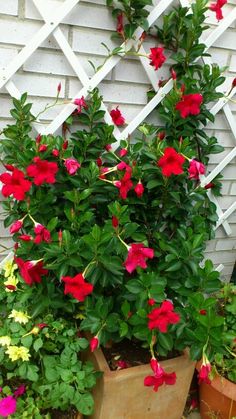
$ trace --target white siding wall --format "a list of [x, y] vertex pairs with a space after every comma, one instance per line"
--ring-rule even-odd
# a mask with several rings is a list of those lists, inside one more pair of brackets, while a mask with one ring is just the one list
[[[30, 101], [34, 103], [33, 111], [36, 113], [55, 97], [57, 85], [61, 82], [62, 86], [61, 97], [72, 98], [76, 91], [82, 87], [73, 70], [52, 36], [50, 36], [21, 67], [13, 78], [16, 85], [21, 92], [28, 92]], [[86, 72], [89, 76], [93, 75], [93, 69], [87, 60], [91, 60], [97, 67], [102, 64], [106, 55], [106, 51], [101, 42], [112, 48], [118, 45], [109, 39], [116, 26], [110, 12], [106, 6], [104, 0], [88, 0], [79, 3], [64, 20], [60, 27], [69, 43], [78, 57]], [[115, 106], [119, 105], [129, 123], [146, 103], [146, 92], [150, 87], [150, 83], [138, 59], [130, 57], [122, 60], [105, 78], [100, 85], [100, 90], [109, 109]], [[6, 66], [39, 29], [43, 22], [32, 0], [0, 0], [0, 68]], [[211, 258], [216, 265], [223, 263], [225, 267], [222, 273], [224, 279], [230, 278], [236, 257], [236, 212], [229, 217], [232, 234], [229, 238], [225, 233], [223, 228], [219, 227], [216, 232], [216, 238], [209, 243], [207, 248], [206, 257]], [[210, 50], [213, 60], [222, 66], [227, 66], [226, 76], [236, 77], [236, 21], [224, 33]], [[214, 124], [209, 125], [208, 129], [215, 135], [226, 149], [221, 155], [213, 155], [210, 164], [210, 170], [222, 160], [236, 144], [236, 140], [231, 131], [224, 114], [220, 112]], [[223, 172], [223, 196], [218, 200], [224, 212], [236, 199], [236, 162], [234, 158]], [[11, 98], [4, 88], [0, 92], [0, 130], [10, 119]], [[0, 213], [0, 231], [1, 243], [6, 247], [10, 246], [9, 234], [3, 227], [3, 217]], [[236, 6], [236, 0], [230, 0], [223, 10], [226, 17]], [[44, 115], [45, 122], [53, 119], [58, 112], [58, 108], [54, 108]], [[64, 0], [47, 0], [47, 4], [52, 4], [52, 17], [54, 11]], [[163, 66], [158, 73], [159, 78], [164, 78], [168, 73], [168, 66]], [[209, 13], [209, 22], [212, 30], [217, 23], [213, 13]], [[236, 120], [236, 104], [232, 102], [230, 106]]]

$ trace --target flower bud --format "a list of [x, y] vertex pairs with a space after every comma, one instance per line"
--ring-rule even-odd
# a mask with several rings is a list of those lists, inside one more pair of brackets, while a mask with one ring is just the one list
[[91, 352], [94, 352], [97, 348], [99, 344], [99, 341], [96, 335], [95, 337], [93, 337], [90, 341], [90, 348]]
[[13, 234], [17, 232], [22, 228], [23, 224], [22, 220], [18, 220], [16, 221], [11, 225], [10, 229], [10, 233]]
[[36, 138], [36, 144], [39, 144], [40, 143], [42, 138], [41, 134], [38, 134]]
[[116, 228], [119, 226], [119, 221], [117, 217], [113, 216], [112, 217], [112, 225], [115, 229]]
[[171, 76], [173, 80], [176, 80], [177, 79], [177, 75], [174, 69], [171, 69]]
[[41, 144], [39, 147], [39, 152], [43, 152], [46, 151], [48, 146], [45, 144]]
[[112, 148], [111, 144], [109, 144], [105, 145], [106, 152], [107, 150], [109, 152]]
[[68, 148], [68, 140], [67, 140], [65, 141], [64, 141], [62, 145], [62, 149], [65, 150]]
[[232, 82], [232, 87], [236, 87], [236, 78], [234, 78]]
[[57, 87], [57, 89], [58, 95], [60, 93], [61, 89], [61, 83], [59, 83]]
[[151, 299], [148, 299], [148, 305], [152, 306], [155, 305], [156, 302], [155, 301], [153, 298], [149, 298]]
[[53, 149], [52, 152], [52, 154], [54, 157], [58, 157], [60, 153], [59, 150], [55, 149]]
[[128, 152], [129, 151], [125, 148], [122, 148], [119, 152], [119, 156], [122, 157], [124, 157]]
[[139, 198], [142, 197], [144, 190], [143, 184], [142, 184], [140, 180], [136, 186], [135, 186], [134, 190], [138, 198], [139, 196]]
[[102, 165], [102, 160], [99, 156], [99, 158], [97, 158], [96, 162], [98, 167], [101, 167]]

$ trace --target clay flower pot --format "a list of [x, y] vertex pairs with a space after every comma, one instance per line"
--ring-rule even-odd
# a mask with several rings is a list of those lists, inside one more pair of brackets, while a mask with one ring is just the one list
[[93, 362], [95, 369], [105, 372], [98, 381], [93, 393], [95, 402], [94, 414], [89, 419], [151, 419], [155, 418], [162, 419], [166, 418], [171, 419], [180, 419], [182, 415], [190, 386], [195, 366], [195, 362], [190, 360], [187, 354], [159, 363], [168, 372], [176, 371], [177, 380], [175, 385], [162, 386], [158, 390], [158, 392], [154, 392], [152, 388], [144, 386], [144, 378], [148, 375], [152, 374], [149, 364], [145, 365], [131, 367], [126, 369], [111, 371], [101, 349], [97, 349], [92, 353], [88, 353], [87, 359]]
[[[212, 380], [210, 385], [203, 383], [200, 384], [199, 389], [200, 407], [201, 419], [207, 419], [211, 418], [220, 419], [231, 419], [236, 416], [236, 385], [223, 377], [218, 375]], [[197, 363], [197, 368], [199, 371], [201, 363]]]

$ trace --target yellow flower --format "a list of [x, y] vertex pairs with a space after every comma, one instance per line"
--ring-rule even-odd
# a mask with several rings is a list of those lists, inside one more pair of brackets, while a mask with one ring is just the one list
[[19, 281], [16, 276], [12, 275], [10, 276], [9, 276], [7, 280], [4, 283], [4, 284], [6, 288], [6, 292], [14, 292], [14, 290], [8, 289], [7, 286], [12, 286], [16, 288]]
[[8, 318], [12, 318], [17, 322], [21, 324], [25, 324], [29, 322], [30, 316], [26, 315], [28, 314], [20, 311], [18, 311], [13, 309], [11, 313], [8, 317]]
[[4, 272], [5, 270], [4, 274], [5, 278], [9, 278], [7, 277], [12, 276], [13, 272], [18, 268], [16, 264], [13, 263], [13, 259], [11, 259], [7, 261], [6, 262], [4, 266]]
[[20, 359], [21, 359], [24, 361], [29, 361], [30, 356], [29, 351], [29, 349], [23, 346], [18, 347], [16, 346], [9, 346], [6, 351], [6, 352], [11, 360], [12, 361], [16, 361]]
[[3, 346], [9, 346], [11, 343], [11, 338], [8, 336], [1, 336], [0, 339], [0, 345]]

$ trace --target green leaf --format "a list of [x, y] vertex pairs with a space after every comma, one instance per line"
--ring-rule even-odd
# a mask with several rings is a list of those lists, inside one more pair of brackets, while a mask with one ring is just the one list
[[43, 346], [43, 340], [41, 338], [37, 338], [33, 344], [33, 347], [36, 352], [38, 352], [41, 347]]

